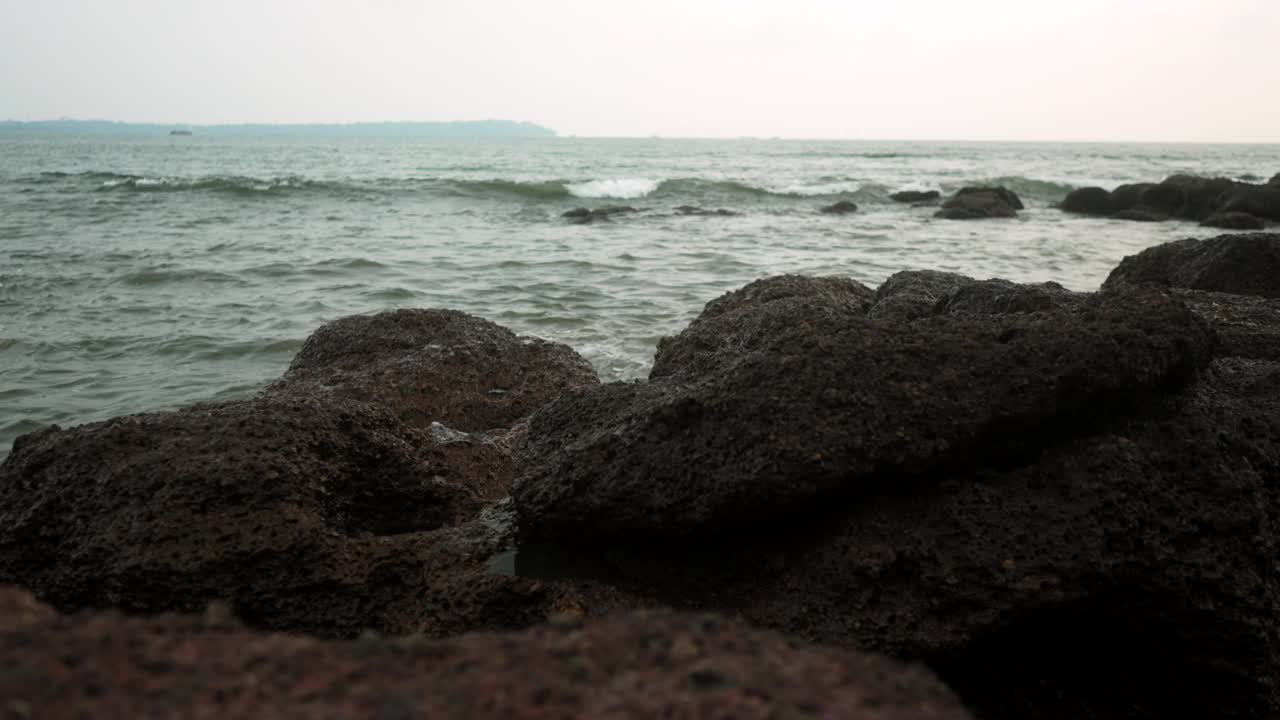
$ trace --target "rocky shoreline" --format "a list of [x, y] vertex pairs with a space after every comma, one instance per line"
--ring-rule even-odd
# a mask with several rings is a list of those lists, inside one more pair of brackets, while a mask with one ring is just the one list
[[[716, 299], [679, 335], [661, 340], [648, 382], [603, 384], [577, 352], [452, 310], [406, 310], [335, 320], [313, 333], [284, 375], [255, 398], [35, 432], [19, 439], [0, 469], [0, 585], [0, 689], [9, 716], [487, 717], [1262, 718], [1280, 715], [1280, 234], [1249, 233], [1170, 243], [1125, 259], [1096, 294], [930, 271], [901, 271], [875, 290], [841, 277], [767, 277]], [[1018, 198], [979, 188], [946, 201], [943, 217], [1004, 216]], [[1179, 212], [1221, 212], [1184, 187]]]

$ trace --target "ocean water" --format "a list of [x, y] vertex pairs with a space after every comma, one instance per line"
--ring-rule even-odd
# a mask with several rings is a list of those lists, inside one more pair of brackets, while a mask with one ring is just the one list
[[[1120, 258], [1163, 241], [1218, 233], [1180, 222], [1148, 224], [1067, 216], [1052, 208], [1072, 187], [1156, 180], [1180, 171], [1261, 181], [1280, 170], [1280, 146], [1212, 145], [1034, 144], [628, 139], [512, 139], [112, 137], [0, 137], [0, 458], [16, 436], [51, 423], [69, 425], [200, 401], [246, 397], [282, 372], [309, 332], [333, 317], [400, 307], [449, 307], [482, 316], [519, 331], [569, 343], [593, 362], [605, 380], [645, 376], [658, 338], [681, 329], [711, 298], [762, 276], [781, 273], [843, 274], [874, 286], [898, 269], [931, 268], [1018, 281], [1055, 280], [1073, 289], [1094, 290]], [[977, 182], [1002, 184], [1020, 193], [1028, 207], [1018, 219], [970, 222], [934, 220], [931, 209], [891, 203], [887, 194], [900, 189], [952, 190]], [[573, 226], [559, 216], [568, 209], [628, 203], [642, 211], [607, 222]], [[859, 203], [857, 215], [825, 216], [816, 209], [842, 198]], [[681, 205], [732, 210], [737, 215], [680, 215]]]

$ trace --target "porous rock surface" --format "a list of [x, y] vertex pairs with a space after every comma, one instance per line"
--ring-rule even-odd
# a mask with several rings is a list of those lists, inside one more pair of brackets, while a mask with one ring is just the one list
[[[901, 273], [882, 287], [868, 313], [810, 305], [784, 322], [782, 304], [737, 304], [738, 324], [772, 328], [748, 348], [725, 342], [716, 363], [679, 362], [647, 384], [612, 384], [560, 398], [533, 418], [514, 493], [529, 570], [589, 577], [678, 608], [711, 608], [804, 638], [876, 650], [930, 664], [982, 718], [1275, 717], [1280, 711], [1280, 585], [1273, 572], [1280, 536], [1280, 378], [1275, 301], [1241, 295], [1124, 286], [1093, 294], [931, 273]], [[876, 313], [879, 303], [924, 294], [912, 312]], [[702, 347], [714, 345], [706, 323], [693, 335]], [[681, 350], [678, 336], [663, 351]]]
[[124, 417], [65, 430], [53, 428], [21, 437], [0, 469], [0, 582], [24, 585], [59, 608], [114, 607], [137, 613], [199, 610], [212, 600], [224, 601], [253, 626], [334, 636], [353, 635], [363, 628], [439, 635], [466, 629], [522, 626], [546, 616], [557, 600], [539, 583], [490, 574], [484, 562], [510, 544], [510, 523], [494, 515], [491, 505], [510, 491], [511, 457], [500, 437], [470, 437], [440, 428], [426, 432], [408, 427], [386, 409], [337, 397], [283, 396]]
[[0, 693], [7, 717], [364, 718], [728, 718], [819, 717], [858, 720], [963, 720], [969, 717], [957, 700], [929, 671], [875, 656], [799, 643], [711, 615], [637, 611], [588, 623], [560, 622], [517, 633], [474, 633], [438, 642], [415, 637], [338, 642], [250, 632], [212, 608], [203, 617], [170, 615], [142, 620], [108, 613], [58, 617], [24, 593], [0, 587]]
[[[987, 314], [966, 312], [927, 317], [904, 324], [869, 320], [857, 306], [841, 306], [816, 295], [802, 313], [787, 304], [762, 303], [726, 322], [729, 338], [713, 363], [689, 363], [687, 345], [706, 349], [706, 330], [693, 328], [687, 344], [678, 337], [662, 349], [654, 365], [675, 376], [672, 382], [639, 384], [616, 383], [564, 395], [532, 417], [514, 494], [525, 536], [681, 535], [716, 522], [744, 522], [832, 491], [861, 491], [989, 456], [1003, 456], [1003, 463], [1039, 450], [1048, 435], [1078, 433], [1103, 412], [1120, 412], [1145, 395], [1182, 385], [1208, 357], [1209, 334], [1184, 306], [1161, 292], [1141, 289], [1089, 298], [1077, 307], [1034, 313]], [[732, 335], [743, 327], [763, 338], [740, 344]]]
[[566, 345], [518, 335], [489, 321], [452, 310], [401, 309], [368, 316], [349, 316], [327, 323], [309, 337], [283, 377], [268, 387], [265, 394], [320, 394], [373, 402], [389, 407], [408, 424], [423, 428], [435, 421], [460, 431], [479, 432], [512, 426], [567, 388], [598, 384], [598, 377], [588, 362]]
[[1136, 255], [1124, 258], [1103, 283], [1105, 288], [1126, 284], [1152, 283], [1165, 286], [1275, 298], [1280, 298], [1280, 234], [1272, 233], [1225, 234], [1210, 239], [1188, 239], [1172, 242], [1146, 249]]

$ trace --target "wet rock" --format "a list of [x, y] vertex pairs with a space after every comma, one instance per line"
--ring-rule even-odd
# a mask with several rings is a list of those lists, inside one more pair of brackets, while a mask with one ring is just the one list
[[1148, 208], [1140, 207], [1135, 207], [1130, 209], [1117, 212], [1109, 216], [1112, 219], [1145, 222], [1162, 222], [1171, 218], [1168, 215]]
[[1270, 186], [1280, 186], [1280, 173], [1278, 173], [1270, 179], [1267, 184]]
[[688, 328], [675, 337], [665, 337], [660, 340], [650, 378], [658, 378], [688, 371], [703, 371], [717, 363], [731, 362], [745, 352], [752, 352], [783, 324], [793, 322], [799, 317], [812, 318], [821, 315], [864, 315], [874, 296], [873, 290], [847, 278], [785, 275], [760, 279], [710, 302]]
[[1113, 287], [1126, 284], [1153, 283], [1165, 286], [1260, 296], [1274, 298], [1280, 297], [1280, 234], [1266, 233], [1248, 233], [1223, 235], [1205, 240], [1189, 239], [1149, 248], [1136, 255], [1127, 257], [1115, 268], [1104, 283], [1104, 287]]
[[1065, 212], [1092, 215], [1107, 215], [1113, 211], [1110, 192], [1100, 187], [1086, 187], [1073, 190], [1064, 198], [1060, 208]]
[[890, 198], [896, 202], [906, 203], [927, 202], [938, 200], [940, 197], [940, 192], [935, 190], [927, 191], [902, 191], [891, 194]]
[[1015, 193], [1003, 187], [967, 187], [960, 190], [943, 204], [941, 210], [934, 216], [945, 219], [979, 219], [1012, 217], [1016, 216], [1016, 210], [1023, 209], [1023, 204]]
[[[474, 718], [580, 718], [837, 717], [858, 720], [962, 720], [969, 717], [955, 697], [927, 670], [870, 655], [800, 643], [711, 615], [639, 612], [586, 623], [565, 620], [516, 634], [476, 633], [437, 642], [414, 636], [389, 640], [370, 635], [349, 643], [249, 632], [232, 620], [179, 616], [139, 619], [107, 614], [54, 617], [39, 613], [0, 616], [0, 694], [10, 715], [35, 717]], [[39, 608], [26, 594], [0, 588], [0, 610]]]
[[325, 324], [309, 337], [285, 374], [265, 390], [266, 395], [313, 395], [342, 397], [386, 405], [408, 424], [426, 428], [434, 421], [468, 433], [510, 427], [567, 388], [598, 383], [598, 378], [589, 363], [568, 346], [517, 335], [494, 323], [456, 311], [405, 309], [364, 316], [349, 316]]
[[571, 223], [580, 224], [586, 224], [598, 221], [609, 222], [613, 216], [640, 212], [637, 208], [629, 206], [605, 206], [600, 208], [592, 209], [580, 207], [562, 213], [561, 217], [568, 219]]
[[1280, 188], [1263, 186], [1246, 186], [1240, 185], [1222, 197], [1222, 214], [1245, 213], [1257, 217], [1276, 221], [1280, 221]]
[[858, 206], [853, 201], [842, 200], [835, 203], [820, 208], [820, 212], [828, 214], [844, 214], [853, 213], [858, 210]]
[[723, 208], [711, 210], [689, 205], [682, 205], [675, 208], [675, 212], [680, 215], [703, 216], [739, 216], [741, 213]]
[[1264, 228], [1263, 222], [1254, 216], [1244, 212], [1230, 211], [1222, 211], [1214, 214], [1201, 222], [1201, 226], [1227, 229], [1248, 230], [1260, 230]]
[[[1143, 194], [1142, 204], [1165, 212], [1170, 215], [1192, 220], [1203, 220], [1221, 209], [1226, 195], [1242, 185], [1228, 178], [1208, 178], [1186, 175], [1173, 175]], [[1155, 201], [1158, 195], [1167, 202], [1173, 202], [1176, 198], [1180, 199], [1180, 204], [1166, 206]]]
[[509, 492], [512, 460], [500, 437], [434, 440], [431, 433], [409, 428], [388, 410], [348, 399], [286, 396], [195, 407], [176, 412], [135, 415], [65, 430], [55, 428], [20, 437], [0, 470], [0, 582], [26, 586], [62, 610], [112, 606], [132, 613], [194, 612], [219, 599], [255, 627], [347, 637], [365, 628], [441, 635], [466, 629], [520, 627], [543, 618], [555, 600], [553, 588], [489, 574], [485, 560], [510, 544], [511, 522], [500, 523], [491, 502]]
[[706, 370], [647, 384], [611, 384], [564, 395], [532, 417], [513, 494], [525, 539], [679, 537], [705, 528], [746, 526], [831, 493], [872, 492], [893, 478], [925, 477], [948, 465], [996, 455], [1012, 463], [1045, 444], [1045, 433], [1070, 434], [1089, 426], [1091, 417], [1121, 414], [1146, 395], [1187, 382], [1208, 355], [1209, 332], [1181, 305], [1158, 291], [1141, 289], [1091, 298], [1079, 305], [1016, 315], [949, 314], [903, 323], [868, 320], [856, 306], [810, 316], [796, 312], [789, 323], [770, 318], [767, 337], [728, 361], [705, 364]]
[[1152, 183], [1123, 184], [1112, 191], [1110, 197], [1111, 211], [1117, 213], [1130, 210], [1138, 206], [1144, 193], [1155, 184]]

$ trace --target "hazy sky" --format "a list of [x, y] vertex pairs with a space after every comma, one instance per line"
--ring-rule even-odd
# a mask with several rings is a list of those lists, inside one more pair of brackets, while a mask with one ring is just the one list
[[564, 134], [965, 139], [1280, 141], [1280, 0], [777, 0], [647, 0], [623, 3], [606, 0], [348, 0], [0, 0], [0, 119], [92, 118], [188, 123], [510, 119], [542, 123]]

